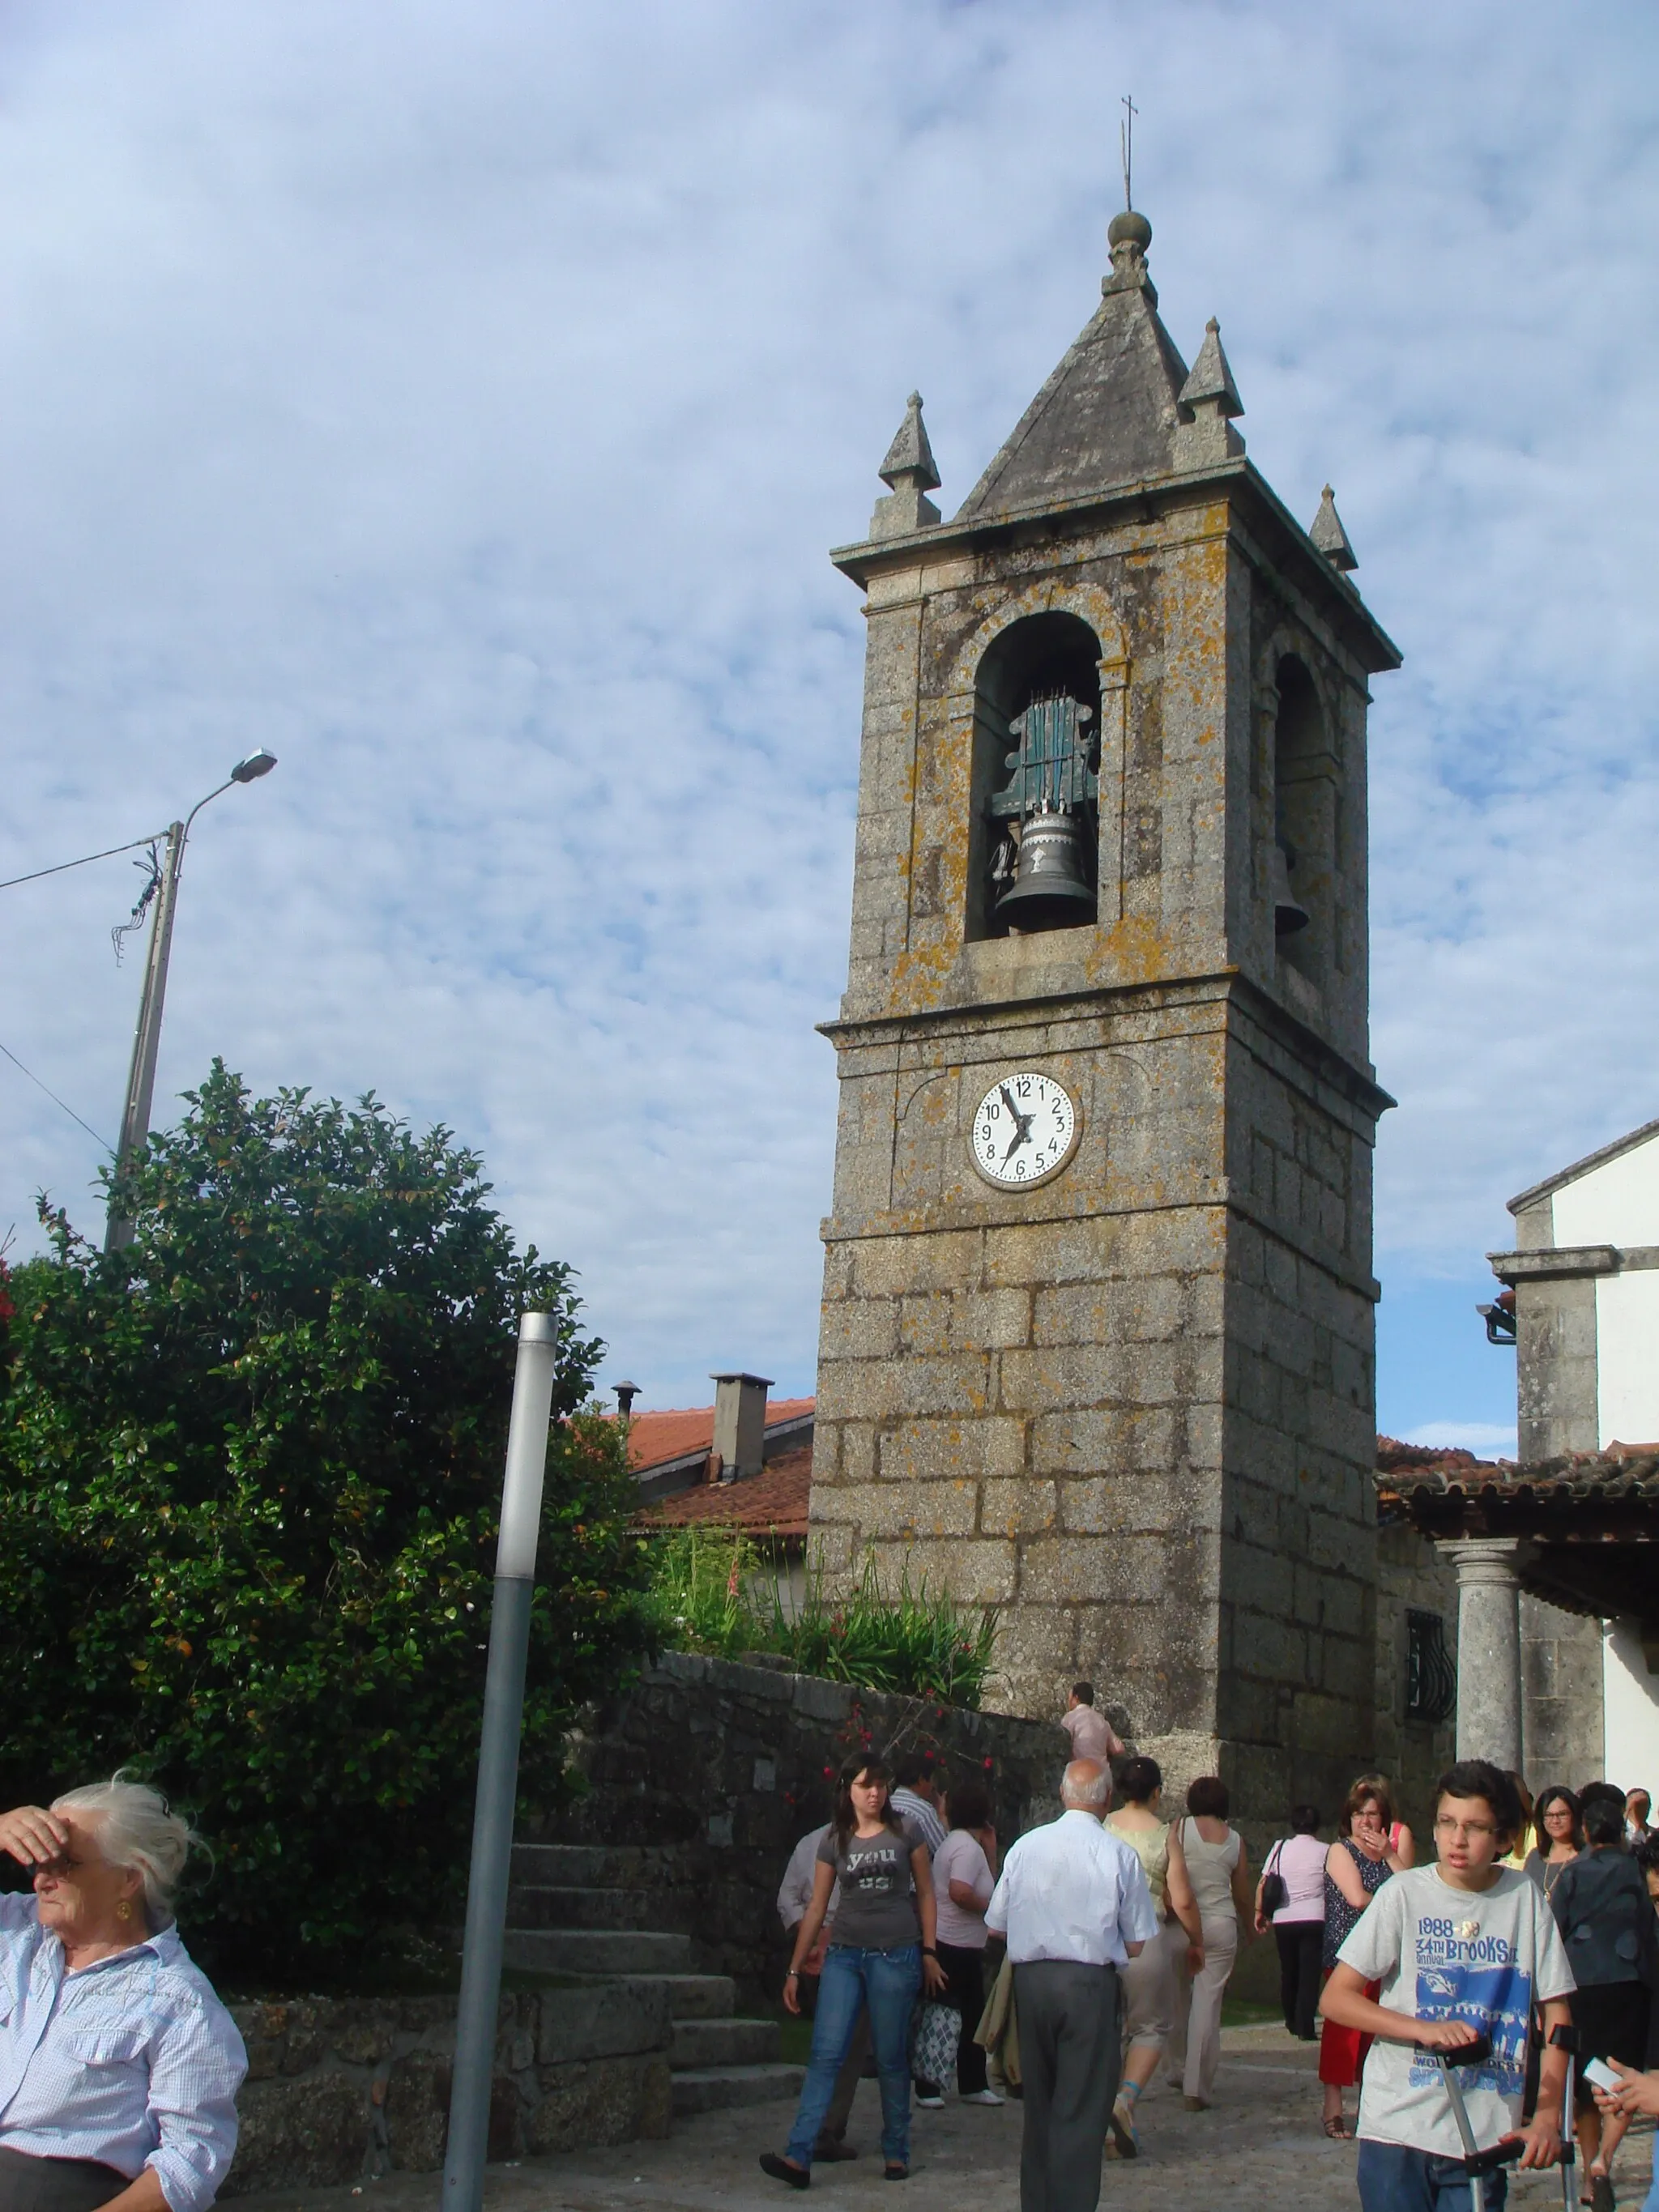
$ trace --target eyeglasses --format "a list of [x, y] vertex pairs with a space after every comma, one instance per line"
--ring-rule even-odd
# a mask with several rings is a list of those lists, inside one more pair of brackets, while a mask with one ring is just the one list
[[1437, 1817], [1433, 1824], [1435, 1834], [1462, 1839], [1495, 1835], [1498, 1831], [1495, 1824], [1488, 1822], [1462, 1822], [1445, 1817]]

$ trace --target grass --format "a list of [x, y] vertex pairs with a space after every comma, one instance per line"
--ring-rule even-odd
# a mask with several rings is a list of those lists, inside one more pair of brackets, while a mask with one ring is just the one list
[[998, 1620], [997, 1609], [967, 1607], [902, 1571], [896, 1589], [882, 1589], [871, 1557], [852, 1591], [827, 1595], [821, 1569], [810, 1568], [804, 1593], [787, 1607], [778, 1582], [754, 1544], [734, 1532], [691, 1528], [659, 1539], [654, 1546], [651, 1597], [663, 1646], [734, 1659], [750, 1651], [776, 1655], [795, 1672], [840, 1680], [866, 1690], [930, 1698], [958, 1707], [977, 1709], [991, 1666]]

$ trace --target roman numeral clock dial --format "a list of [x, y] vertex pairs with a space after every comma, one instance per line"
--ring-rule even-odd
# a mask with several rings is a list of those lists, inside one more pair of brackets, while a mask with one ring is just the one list
[[1000, 1079], [985, 1093], [974, 1112], [969, 1147], [975, 1168], [986, 1181], [1001, 1190], [1026, 1188], [1048, 1180], [1066, 1166], [1080, 1129], [1076, 1104], [1064, 1085], [1050, 1076], [1032, 1071], [1017, 1071]]

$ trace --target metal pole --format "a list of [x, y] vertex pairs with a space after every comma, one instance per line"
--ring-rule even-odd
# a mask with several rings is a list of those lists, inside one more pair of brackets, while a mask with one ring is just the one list
[[558, 1322], [550, 1313], [526, 1313], [520, 1325], [494, 1590], [441, 2212], [482, 2212], [507, 1898], [509, 1885], [517, 1771], [534, 1573], [552, 1398], [558, 1358]]
[[[116, 1162], [117, 1178], [144, 1149], [149, 1131], [179, 872], [186, 831], [185, 823], [175, 820], [167, 829], [166, 854], [153, 919]], [[105, 1250], [123, 1249], [132, 1242], [133, 1226], [112, 1207], [106, 1221]]]

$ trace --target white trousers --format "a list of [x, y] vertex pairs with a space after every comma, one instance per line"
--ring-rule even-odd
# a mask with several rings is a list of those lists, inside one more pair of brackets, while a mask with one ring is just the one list
[[1224, 1990], [1236, 1961], [1238, 1945], [1237, 1919], [1231, 1916], [1202, 1919], [1205, 1966], [1191, 1978], [1186, 2032], [1182, 2087], [1185, 2095], [1212, 2102], [1219, 2055], [1220, 2014]]

